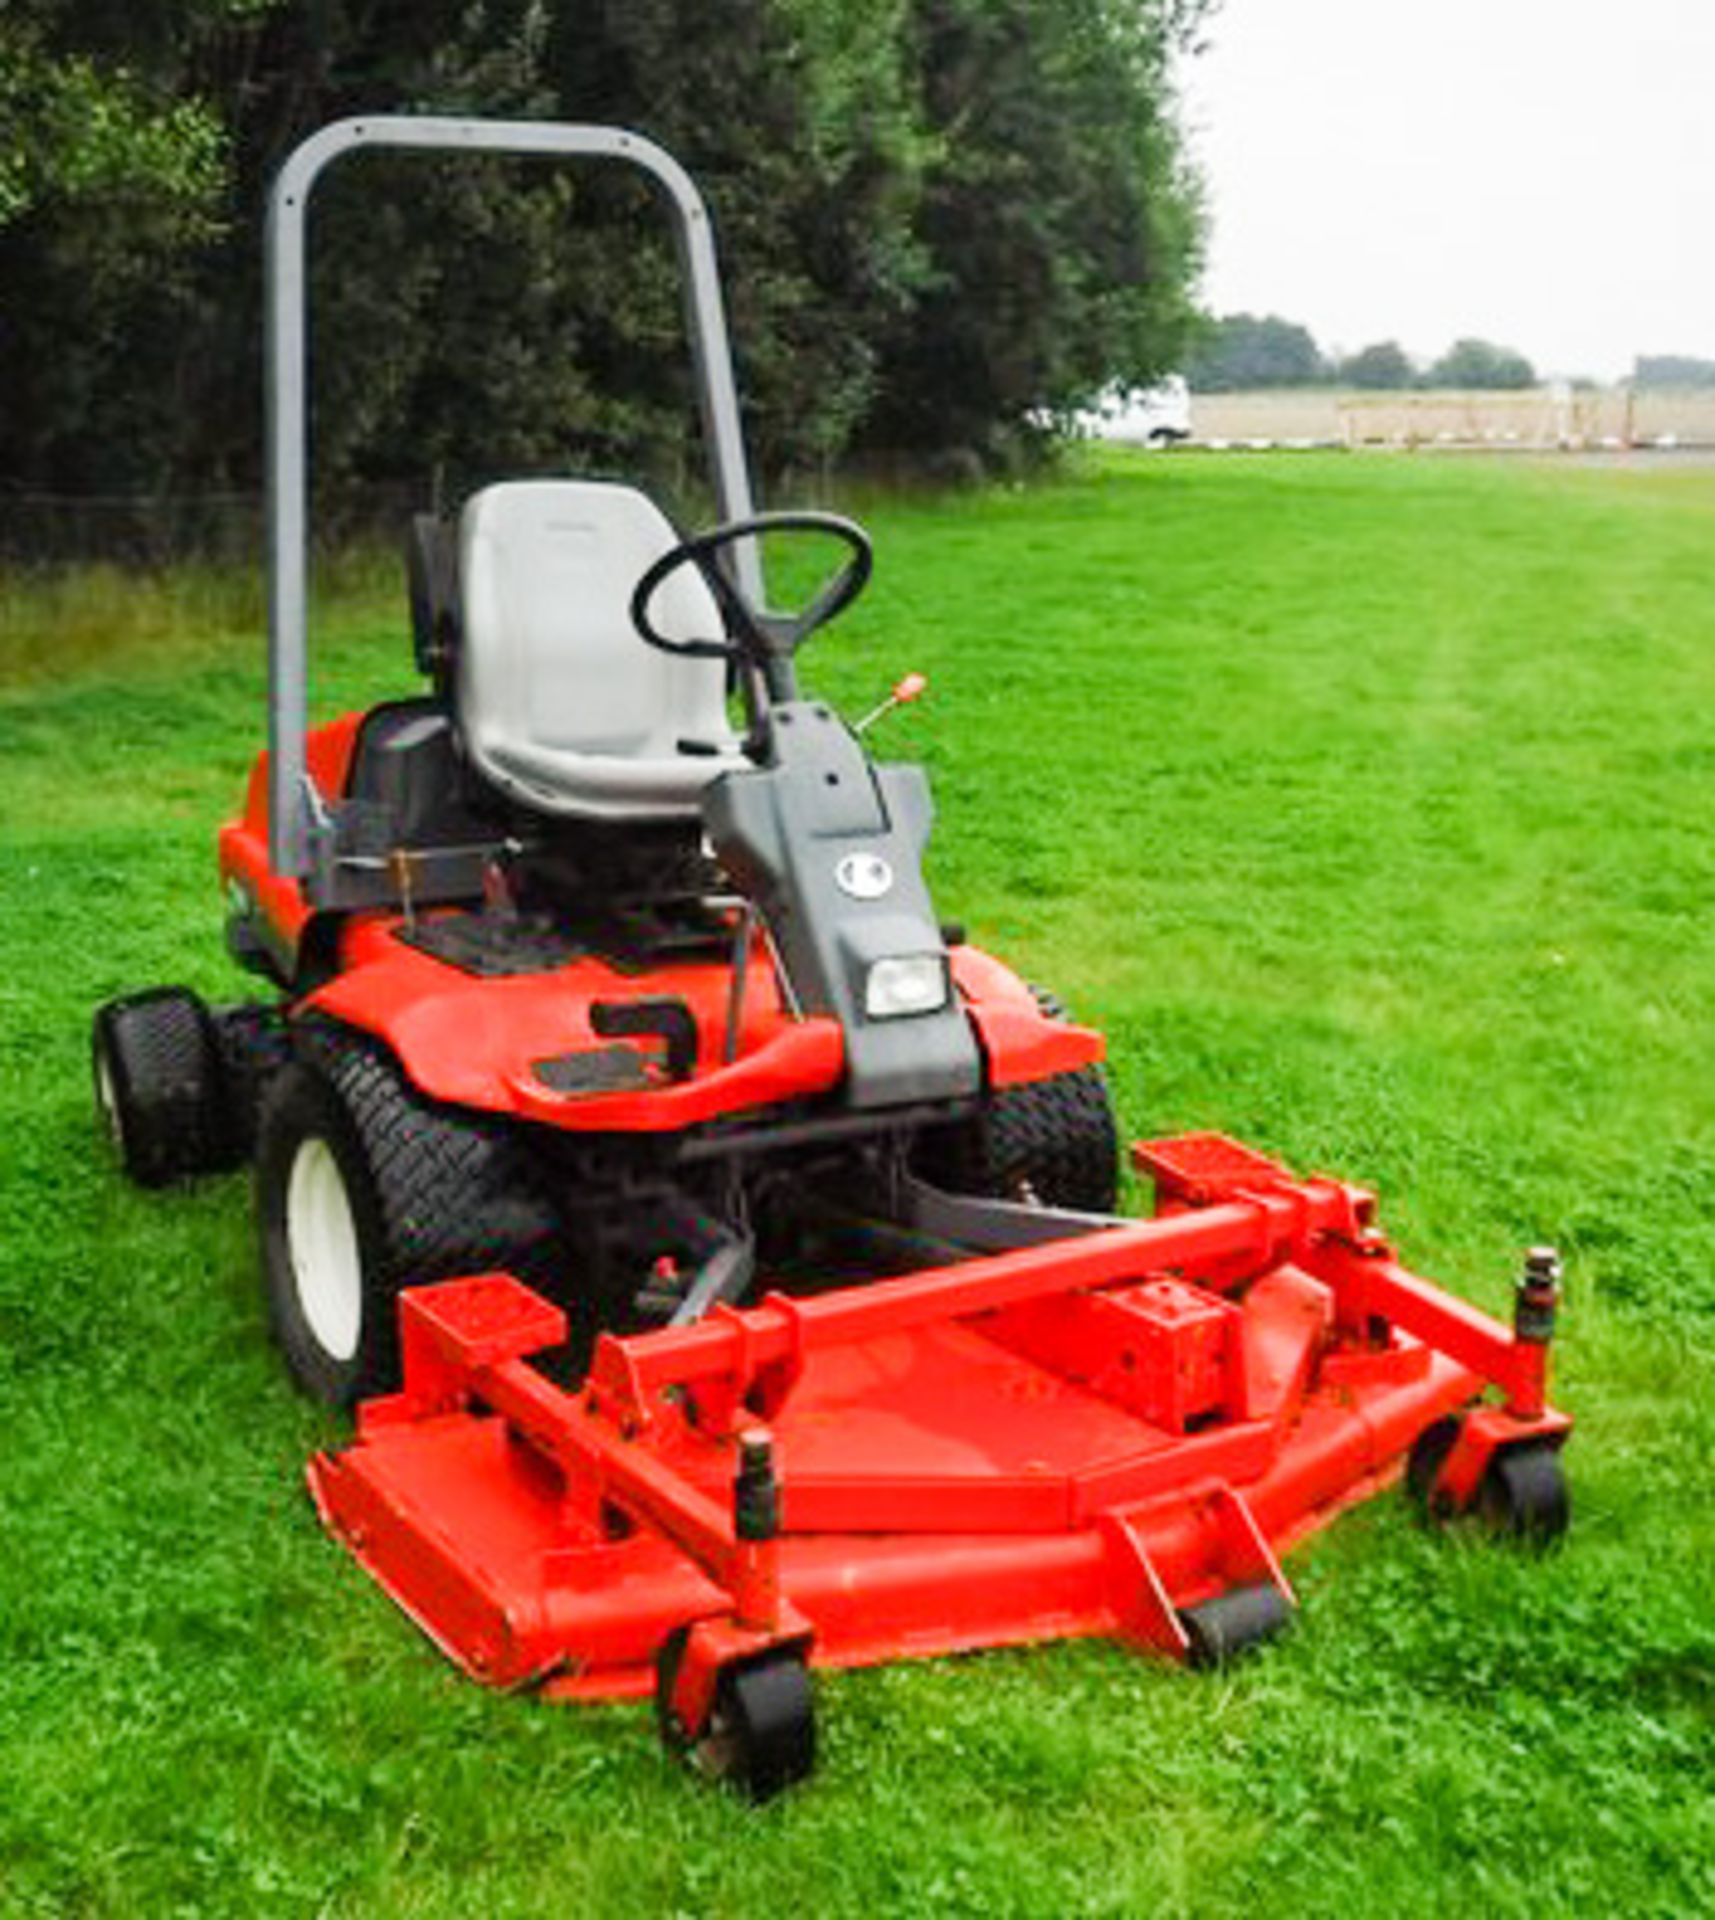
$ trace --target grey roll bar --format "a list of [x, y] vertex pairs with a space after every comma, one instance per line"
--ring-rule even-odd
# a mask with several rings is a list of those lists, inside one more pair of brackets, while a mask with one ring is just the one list
[[[669, 153], [644, 137], [620, 129], [569, 123], [486, 121], [422, 116], [367, 116], [331, 122], [297, 146], [280, 169], [271, 194], [266, 233], [266, 361], [269, 596], [269, 860], [275, 874], [300, 878], [311, 870], [311, 833], [324, 804], [309, 782], [305, 759], [307, 716], [307, 409], [305, 232], [309, 198], [322, 172], [341, 155], [362, 147], [624, 160], [640, 168], [664, 189], [674, 218], [703, 431], [710, 456], [717, 508], [723, 520], [747, 518], [753, 506], [714, 244], [707, 209], [693, 180]], [[733, 552], [741, 588], [756, 605], [765, 604], [756, 543], [746, 540]]]

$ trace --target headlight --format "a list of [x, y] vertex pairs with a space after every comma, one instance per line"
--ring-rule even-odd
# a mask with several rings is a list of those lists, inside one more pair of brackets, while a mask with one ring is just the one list
[[940, 953], [881, 958], [870, 965], [865, 982], [865, 1014], [872, 1019], [884, 1019], [937, 1011], [948, 1003], [947, 963]]

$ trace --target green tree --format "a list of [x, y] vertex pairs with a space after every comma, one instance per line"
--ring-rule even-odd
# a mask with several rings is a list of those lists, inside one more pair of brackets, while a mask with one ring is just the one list
[[[772, 471], [818, 463], [839, 455], [875, 399], [878, 338], [911, 304], [926, 280], [926, 259], [911, 225], [933, 143], [920, 127], [905, 61], [906, 0], [705, 0], [690, 9], [675, 0], [631, 0], [607, 11], [606, 35], [592, 38], [578, 8], [561, 8], [549, 58], [559, 110], [573, 118], [617, 120], [641, 127], [672, 149], [702, 182], [711, 199], [721, 246], [748, 430], [760, 465]], [[649, 282], [672, 303], [664, 241], [655, 233]], [[659, 380], [659, 355], [637, 370], [643, 383]], [[603, 370], [610, 386], [621, 371], [610, 362]]]
[[[236, 0], [16, 0], [1, 29], [0, 252], [0, 476], [72, 492], [254, 484], [259, 472], [260, 225], [269, 179], [294, 142], [339, 114], [420, 111], [603, 120], [636, 126], [674, 150], [705, 186], [721, 240], [752, 447], [765, 471], [820, 464], [851, 446], [1002, 450], [1033, 408], [1069, 408], [1111, 378], [1146, 379], [1177, 359], [1201, 225], [1195, 192], [1180, 153], [1169, 72], [1207, 0], [1068, 0], [1048, 10], [1021, 0]], [[330, 174], [314, 220], [317, 473], [343, 494], [439, 472], [449, 492], [489, 472], [550, 467], [684, 473], [693, 425], [671, 248], [645, 184], [618, 171], [369, 154]]]
[[1398, 343], [1390, 340], [1370, 345], [1340, 361], [1334, 376], [1340, 384], [1363, 389], [1389, 390], [1409, 387], [1414, 381], [1415, 371], [1410, 360]]
[[1639, 355], [1634, 360], [1633, 385], [1640, 387], [1685, 387], [1700, 388], [1715, 387], [1715, 361], [1686, 355]]
[[1327, 366], [1308, 329], [1277, 316], [1257, 316], [1242, 313], [1223, 316], [1207, 326], [1203, 342], [1185, 372], [1193, 391], [1220, 392], [1317, 384], [1327, 377]]
[[183, 324], [188, 278], [197, 259], [218, 244], [227, 213], [230, 131], [218, 105], [203, 91], [203, 58], [214, 45], [247, 35], [260, 7], [251, 0], [206, 0], [178, 8], [58, 7], [45, 0], [17, 0], [0, 25], [0, 444], [0, 472], [70, 489], [159, 485], [183, 395], [177, 375], [190, 348]]
[[1536, 384], [1536, 374], [1529, 360], [1515, 351], [1475, 338], [1460, 338], [1428, 371], [1424, 383], [1430, 386], [1463, 389], [1506, 390], [1526, 389]]
[[1016, 443], [1026, 415], [1037, 408], [1067, 414], [1111, 379], [1144, 384], [1177, 364], [1194, 320], [1187, 292], [1201, 253], [1202, 208], [1181, 148], [1170, 82], [1171, 60], [1188, 44], [1205, 9], [1199, 0], [1058, 0], [1051, 8], [989, 0], [912, 0], [909, 46], [926, 132], [934, 147], [913, 229], [928, 263], [928, 285], [881, 339], [878, 401], [862, 432], [870, 447], [922, 451], [956, 448], [987, 459]]

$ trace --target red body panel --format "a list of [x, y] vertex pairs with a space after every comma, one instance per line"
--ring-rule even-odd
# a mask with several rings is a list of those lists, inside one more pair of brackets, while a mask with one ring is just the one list
[[[269, 863], [267, 775], [270, 756], [264, 751], [252, 766], [243, 816], [222, 826], [218, 839], [219, 868], [223, 883], [236, 884], [259, 902], [262, 913], [288, 952], [295, 952], [312, 912], [298, 881], [275, 875]], [[343, 795], [357, 738], [366, 714], [352, 711], [306, 734], [306, 768], [323, 796]]]
[[[341, 926], [338, 976], [300, 1003], [378, 1037], [391, 1049], [414, 1084], [433, 1098], [576, 1131], [668, 1132], [723, 1116], [829, 1094], [844, 1075], [843, 1045], [837, 1024], [825, 1018], [796, 1019], [784, 1005], [768, 949], [759, 939], [749, 967], [739, 1045], [728, 1064], [726, 1026], [731, 970], [724, 959], [623, 972], [586, 957], [546, 971], [505, 977], [477, 977], [399, 941], [402, 917], [391, 910], [350, 913]], [[991, 1085], [1037, 1080], [1100, 1060], [1105, 1047], [1097, 1032], [1044, 1018], [1026, 986], [1002, 963], [974, 948], [960, 946], [950, 955], [954, 980], [975, 1028]], [[689, 1080], [670, 1083], [662, 1073], [642, 1091], [558, 1094], [535, 1075], [534, 1064], [573, 1052], [609, 1048], [589, 1025], [593, 1002], [662, 997], [680, 999], [691, 1010], [699, 1033], [696, 1072]], [[221, 875], [251, 894], [286, 951], [295, 952], [313, 912], [297, 882], [278, 878], [268, 866], [265, 754], [252, 771], [244, 817], [221, 830]], [[342, 794], [363, 715], [354, 713], [309, 733], [309, 769], [324, 794]]]
[[[1188, 1647], [1179, 1612], [1235, 1585], [1267, 1584], [1291, 1599], [1276, 1555], [1391, 1477], [1415, 1435], [1495, 1381], [1510, 1397], [1480, 1414], [1484, 1447], [1561, 1437], [1564, 1416], [1522, 1405], [1541, 1370], [1510, 1330], [1403, 1271], [1368, 1225], [1369, 1196], [1329, 1181], [1297, 1182], [1262, 1158], [1204, 1136], [1149, 1150], [1168, 1208], [1155, 1219], [870, 1286], [717, 1313], [694, 1326], [601, 1343], [585, 1386], [567, 1393], [523, 1358], [560, 1335], [558, 1313], [505, 1274], [417, 1290], [403, 1296], [404, 1390], [362, 1409], [358, 1442], [312, 1461], [309, 1481], [323, 1517], [392, 1596], [472, 1675], [502, 1685], [538, 1681], [575, 1694], [640, 1694], [669, 1632], [695, 1622], [744, 1647], [809, 1642], [812, 1659], [832, 1666], [1068, 1635], [1111, 1634], [1175, 1655]], [[744, 1538], [733, 1499], [738, 1443], [768, 1436], [779, 1469], [780, 1533]], [[1175, 1190], [1175, 1174], [1194, 1164], [1200, 1198]]]
[[[342, 944], [343, 971], [304, 1003], [384, 1040], [418, 1086], [434, 1098], [578, 1129], [665, 1130], [731, 1110], [826, 1092], [843, 1070], [843, 1049], [835, 1022], [791, 1019], [782, 1002], [761, 946], [751, 970], [736, 1060], [722, 1066], [730, 972], [725, 962], [694, 962], [623, 974], [596, 958], [581, 958], [547, 971], [501, 977], [475, 976], [398, 941], [397, 915], [364, 915], [351, 921]], [[678, 998], [692, 1011], [698, 1033], [697, 1073], [688, 1081], [658, 1084], [643, 1092], [558, 1095], [533, 1075], [533, 1063], [571, 1052], [609, 1049], [589, 1023], [594, 1003], [658, 997]]]

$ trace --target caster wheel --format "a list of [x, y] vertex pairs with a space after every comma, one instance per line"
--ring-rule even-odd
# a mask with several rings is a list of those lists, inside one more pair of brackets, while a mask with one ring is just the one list
[[764, 1803], [811, 1773], [815, 1757], [814, 1700], [807, 1667], [799, 1654], [778, 1651], [720, 1673], [708, 1721], [699, 1732], [690, 1732], [678, 1720], [669, 1704], [689, 1637], [688, 1627], [670, 1633], [657, 1658], [656, 1713], [664, 1742], [709, 1778], [729, 1784], [755, 1802]]
[[1411, 1446], [1407, 1460], [1404, 1483], [1408, 1498], [1424, 1521], [1439, 1522], [1451, 1517], [1452, 1507], [1446, 1495], [1436, 1487], [1440, 1472], [1463, 1428], [1462, 1416], [1451, 1414], [1436, 1419], [1423, 1429]]
[[1540, 1550], [1553, 1546], [1566, 1531], [1570, 1516], [1570, 1496], [1558, 1451], [1540, 1443], [1511, 1447], [1497, 1454], [1489, 1464], [1479, 1490], [1478, 1507], [1486, 1525], [1496, 1535]]
[[1295, 1609], [1277, 1587], [1268, 1582], [1235, 1587], [1193, 1608], [1180, 1611], [1179, 1620], [1188, 1637], [1187, 1663], [1196, 1670], [1221, 1668], [1241, 1654], [1282, 1632], [1292, 1623]]

